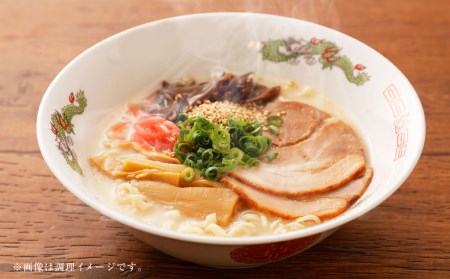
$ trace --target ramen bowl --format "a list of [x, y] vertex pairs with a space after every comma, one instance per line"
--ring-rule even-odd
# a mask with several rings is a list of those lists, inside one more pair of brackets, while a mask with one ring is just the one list
[[[269, 15], [240, 13], [212, 13], [190, 15], [166, 19], [141, 25], [113, 36], [91, 47], [68, 64], [51, 83], [41, 102], [37, 118], [37, 136], [41, 152], [51, 171], [68, 190], [88, 205], [125, 226], [140, 240], [167, 254], [196, 264], [226, 268], [239, 268], [267, 264], [299, 253], [317, 244], [343, 225], [372, 210], [396, 191], [411, 173], [421, 154], [425, 136], [425, 121], [422, 107], [415, 91], [403, 74], [383, 56], [368, 46], [340, 32], [302, 20]], [[251, 72], [261, 76], [307, 85], [342, 111], [364, 141], [368, 163], [374, 170], [374, 176], [363, 196], [344, 213], [328, 221], [296, 231], [271, 235], [236, 237], [217, 237], [188, 234], [157, 227], [135, 219], [111, 206], [99, 192], [93, 190], [93, 170], [87, 159], [92, 155], [113, 109], [125, 104], [140, 92], [155, 89], [162, 80], [174, 81], [187, 76], [203, 76], [227, 70], [239, 74]]]

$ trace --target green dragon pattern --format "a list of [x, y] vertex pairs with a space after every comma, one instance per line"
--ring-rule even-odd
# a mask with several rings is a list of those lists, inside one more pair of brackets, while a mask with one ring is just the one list
[[[82, 170], [78, 162], [77, 154], [72, 149], [73, 144], [73, 140], [70, 134], [75, 134], [74, 127], [72, 123], [72, 119], [75, 115], [82, 114], [84, 110], [87, 105], [87, 100], [84, 95], [84, 90], [79, 90], [76, 94], [70, 93], [69, 98], [70, 104], [63, 107], [60, 112], [56, 110], [51, 116], [50, 124], [52, 133], [56, 136], [55, 140], [58, 148], [64, 157], [67, 163], [70, 167], [81, 175], [83, 175]], [[76, 102], [78, 105], [73, 104]]]
[[343, 70], [347, 79], [351, 82], [359, 86], [370, 80], [370, 76], [364, 71], [363, 71], [366, 67], [360, 64], [354, 65], [347, 56], [339, 54], [341, 49], [333, 42], [322, 39], [313, 38], [308, 41], [303, 39], [297, 40], [293, 38], [290, 38], [286, 40], [271, 40], [263, 42], [261, 50], [263, 60], [267, 60], [278, 63], [285, 62], [295, 64], [299, 63], [303, 57], [306, 63], [310, 65], [315, 64], [317, 61], [322, 64], [322, 69], [337, 67]]

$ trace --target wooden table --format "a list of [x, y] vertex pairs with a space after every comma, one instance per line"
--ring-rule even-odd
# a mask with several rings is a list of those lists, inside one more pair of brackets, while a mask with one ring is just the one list
[[[178, 0], [156, 1], [114, 1], [0, 0], [0, 262], [0, 278], [62, 277], [99, 278], [127, 277], [132, 278], [197, 278], [201, 277], [238, 278], [297, 278], [320, 277], [325, 278], [363, 276], [390, 278], [450, 278], [450, 54], [450, 2], [446, 0], [314, 1], [186, 1]], [[161, 253], [135, 239], [121, 224], [103, 216], [77, 199], [56, 180], [43, 161], [36, 142], [35, 129], [36, 114], [41, 97], [54, 76], [71, 60], [82, 51], [99, 41], [116, 33], [142, 23], [183, 14], [214, 11], [249, 11], [276, 14], [304, 19], [337, 29], [371, 46], [386, 56], [408, 77], [420, 96], [427, 117], [427, 138], [422, 157], [412, 175], [394, 195], [372, 212], [346, 225], [332, 236], [309, 251], [282, 261], [258, 268], [243, 270], [218, 270], [189, 264]], [[45, 265], [60, 263], [74, 264], [75, 271], [34, 273], [22, 270], [38, 263]], [[79, 270], [79, 265], [116, 263], [114, 270], [101, 269]], [[120, 272], [117, 263], [135, 263], [140, 272]], [[20, 264], [21, 271], [14, 271], [14, 263]]]

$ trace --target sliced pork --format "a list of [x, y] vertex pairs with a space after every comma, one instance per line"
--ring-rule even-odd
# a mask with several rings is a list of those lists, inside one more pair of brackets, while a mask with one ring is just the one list
[[278, 136], [268, 133], [268, 135], [272, 138], [274, 146], [285, 146], [294, 144], [306, 138], [317, 129], [324, 120], [330, 117], [329, 114], [309, 105], [296, 102], [272, 102], [267, 105], [265, 109], [269, 111], [271, 115], [276, 115], [278, 114], [283, 115], [283, 124]]
[[[336, 120], [327, 120], [316, 132], [307, 139], [299, 143], [293, 145], [282, 147], [271, 148], [278, 153], [277, 159], [266, 166], [269, 169], [275, 169], [278, 171], [300, 171], [318, 171], [329, 167], [333, 164], [348, 156], [354, 155], [363, 157], [363, 147], [360, 140], [356, 135], [351, 127], [340, 121]], [[283, 125], [283, 129], [287, 129]]]
[[223, 178], [221, 181], [235, 192], [251, 206], [264, 212], [288, 219], [292, 219], [308, 215], [313, 215], [317, 216], [322, 220], [328, 219], [337, 216], [346, 210], [355, 201], [363, 194], [372, 178], [373, 172], [371, 168], [366, 168], [366, 170], [358, 177], [339, 189], [316, 195], [311, 196], [295, 197], [293, 198], [269, 193], [261, 191], [242, 182], [230, 176]]
[[[277, 159], [270, 162], [263, 162], [258, 168], [241, 167], [230, 173], [233, 178], [266, 192], [289, 196], [298, 196], [325, 192], [340, 187], [351, 180], [365, 168], [365, 161], [363, 149], [361, 142], [351, 127], [338, 120], [327, 120], [320, 128], [313, 133], [305, 140], [293, 145], [271, 148], [278, 153]], [[282, 130], [287, 129], [283, 125]]]

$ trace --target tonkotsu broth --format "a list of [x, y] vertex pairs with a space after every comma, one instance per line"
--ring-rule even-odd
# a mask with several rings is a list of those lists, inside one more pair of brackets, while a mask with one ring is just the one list
[[[200, 220], [183, 216], [181, 212], [168, 205], [163, 206], [150, 200], [139, 193], [133, 193], [137, 190], [129, 185], [125, 186], [123, 180], [110, 178], [94, 168], [94, 172], [88, 172], [87, 176], [93, 191], [97, 193], [96, 196], [120, 212], [143, 223], [171, 230], [193, 234], [230, 237], [278, 234], [296, 230], [322, 222], [318, 217], [311, 215], [292, 220], [288, 220], [259, 211], [249, 206], [243, 201], [229, 225], [222, 227], [217, 225], [213, 216], [207, 216], [204, 220]], [[290, 100], [308, 104], [327, 112], [336, 118], [351, 124], [355, 131], [355, 126], [348, 115], [342, 111], [330, 100], [319, 94], [309, 87], [291, 82], [282, 82], [265, 78], [257, 77], [254, 81], [267, 86], [279, 85], [282, 89], [279, 100]], [[117, 108], [109, 115], [105, 128], [101, 133], [101, 138], [95, 146], [91, 154], [97, 155], [109, 150], [104, 144], [109, 142], [106, 134], [109, 128], [119, 121], [131, 117], [126, 115], [128, 103]], [[136, 97], [131, 101], [135, 103], [147, 96], [149, 92], [136, 93]], [[117, 150], [124, 155], [128, 153], [143, 157], [136, 152]]]

